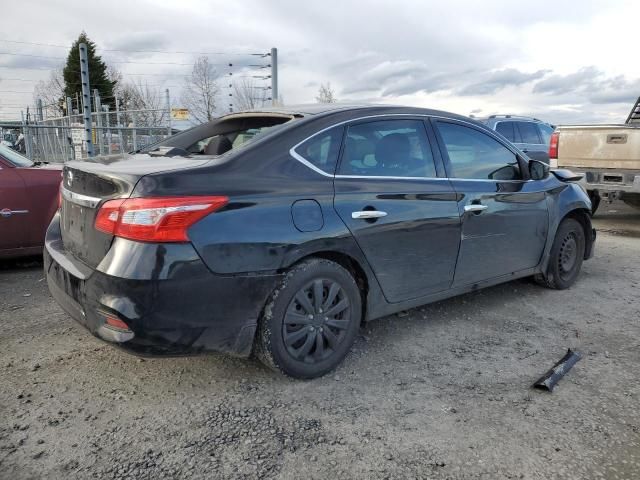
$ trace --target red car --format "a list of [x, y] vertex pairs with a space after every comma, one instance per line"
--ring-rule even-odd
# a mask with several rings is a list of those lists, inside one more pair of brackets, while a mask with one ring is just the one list
[[52, 165], [35, 163], [6, 146], [0, 144], [0, 258], [14, 257], [42, 253], [46, 229], [58, 207], [58, 199], [62, 165]]

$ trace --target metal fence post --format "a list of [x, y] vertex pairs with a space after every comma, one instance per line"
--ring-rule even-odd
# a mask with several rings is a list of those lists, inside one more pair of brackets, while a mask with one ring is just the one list
[[278, 95], [278, 67], [277, 48], [271, 48], [271, 81], [272, 101], [272, 105], [277, 105], [279, 96]]
[[21, 111], [23, 130], [23, 137], [25, 149], [25, 154], [29, 159], [33, 160], [31, 148], [31, 141], [29, 133], [29, 130], [27, 126], [27, 121], [26, 123], [24, 113], [25, 112]]
[[107, 147], [108, 154], [112, 154], [112, 133], [110, 128], [109, 109], [109, 105], [104, 105], [103, 108], [105, 112], [105, 125], [107, 129], [107, 133], [108, 149]]
[[170, 94], [169, 89], [168, 88], [165, 92], [166, 94], [166, 102], [168, 119], [167, 121], [168, 129], [167, 133], [170, 137], [172, 133], [171, 116]]
[[[116, 119], [118, 126], [119, 127], [123, 126], [122, 125], [120, 107], [119, 101], [118, 97], [115, 98], [116, 112]], [[125, 153], [125, 147], [123, 139], [122, 129], [118, 128], [118, 132], [120, 148], [120, 153], [123, 154]]]
[[72, 127], [72, 117], [73, 113], [72, 102], [72, 97], [66, 97], [67, 113], [67, 126], [69, 127], [66, 134], [66, 142], [69, 148], [69, 152], [66, 156], [66, 160], [73, 160], [74, 158], [73, 132]]
[[137, 144], [137, 136], [136, 125], [137, 115], [135, 111], [131, 111], [132, 119], [132, 128], [133, 126], [132, 135], [133, 150], [135, 153], [138, 149]]
[[94, 89], [94, 105], [96, 116], [96, 137], [98, 141], [99, 149], [99, 154], [104, 155], [103, 133], [102, 128], [102, 108], [101, 104], [100, 95], [98, 89]]
[[89, 78], [89, 70], [87, 52], [87, 46], [84, 42], [79, 44], [80, 67], [82, 90], [82, 106], [87, 153], [89, 157], [94, 157], [94, 152], [91, 128], [91, 94]]

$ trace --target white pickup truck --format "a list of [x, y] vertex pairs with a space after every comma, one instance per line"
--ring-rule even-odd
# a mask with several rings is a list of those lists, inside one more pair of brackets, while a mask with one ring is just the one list
[[574, 125], [558, 126], [552, 135], [550, 142], [550, 163], [552, 168], [566, 168], [584, 175], [580, 181], [591, 197], [594, 213], [602, 198], [611, 201], [619, 199], [632, 206], [640, 209], [640, 97], [632, 110], [625, 124], [617, 125]]

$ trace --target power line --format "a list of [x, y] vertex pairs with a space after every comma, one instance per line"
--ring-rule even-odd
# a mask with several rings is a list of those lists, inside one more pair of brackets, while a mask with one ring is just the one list
[[[97, 49], [107, 52], [139, 53], [179, 54], [208, 55], [250, 56], [255, 56], [266, 57], [271, 55], [270, 52], [262, 53], [249, 52], [245, 53], [235, 52], [209, 52], [187, 51], [177, 51], [155, 50], [139, 50], [117, 49], [108, 49], [96, 46]], [[45, 46], [49, 47], [70, 49], [70, 45], [60, 45], [44, 43], [20, 41], [5, 39], [0, 39], [0, 42], [40, 46]]]

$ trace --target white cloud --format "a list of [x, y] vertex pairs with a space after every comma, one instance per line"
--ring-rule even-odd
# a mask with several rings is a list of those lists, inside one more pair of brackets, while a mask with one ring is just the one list
[[[280, 91], [287, 103], [313, 102], [319, 82], [331, 82], [341, 100], [398, 103], [438, 108], [465, 114], [515, 113], [542, 116], [552, 122], [623, 121], [631, 107], [630, 100], [640, 95], [640, 64], [634, 58], [640, 2], [625, 0], [598, 2], [540, 0], [534, 4], [493, 0], [477, 1], [468, 0], [387, 2], [382, 0], [303, 2], [291, 0], [230, 2], [226, 0], [141, 1], [114, 0], [106, 4], [68, 0], [57, 1], [37, 0], [30, 2], [29, 15], [24, 15], [24, 7], [16, 1], [5, 6], [4, 17], [22, 20], [4, 23], [0, 38], [67, 45], [83, 30], [103, 49], [122, 49], [213, 52], [266, 52], [274, 45], [280, 49]], [[181, 74], [189, 74], [190, 66], [117, 64], [126, 77], [169, 87], [175, 100], [180, 97]], [[135, 61], [151, 63], [191, 63], [195, 54], [129, 54], [101, 51], [106, 61]], [[10, 81], [6, 78], [42, 79], [48, 75], [48, 71], [0, 69], [0, 90], [29, 90], [34, 83]], [[66, 56], [61, 49], [5, 43], [0, 41], [0, 51]], [[224, 63], [254, 62], [255, 58], [212, 56], [221, 63], [220, 74], [229, 73]], [[31, 95], [0, 94], [0, 104], [31, 100]], [[0, 55], [0, 65], [8, 63], [8, 57]], [[22, 66], [33, 65], [32, 59], [22, 61]], [[133, 73], [157, 74], [145, 77]]]

